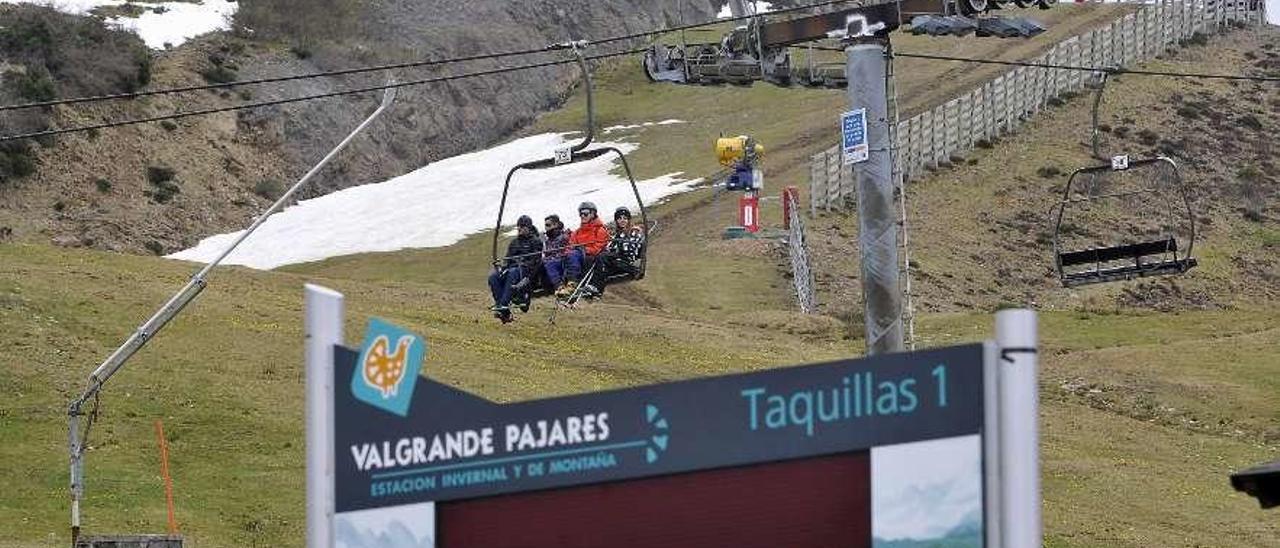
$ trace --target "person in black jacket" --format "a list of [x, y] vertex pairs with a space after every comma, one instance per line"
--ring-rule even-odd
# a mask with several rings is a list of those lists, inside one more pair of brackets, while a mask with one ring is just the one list
[[521, 216], [517, 222], [517, 237], [509, 243], [506, 257], [496, 262], [488, 280], [495, 304], [492, 308], [494, 315], [504, 323], [512, 322], [512, 317], [510, 307], [513, 301], [517, 302], [523, 311], [528, 311], [529, 294], [532, 284], [531, 276], [536, 275], [542, 264], [543, 243], [531, 218], [527, 216]]

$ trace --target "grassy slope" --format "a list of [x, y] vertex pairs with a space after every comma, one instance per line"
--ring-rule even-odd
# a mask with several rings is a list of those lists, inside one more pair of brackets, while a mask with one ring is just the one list
[[[108, 387], [89, 460], [88, 531], [161, 531], [164, 519], [151, 422], [163, 417], [171, 444], [182, 529], [200, 546], [296, 545], [302, 526], [300, 284], [314, 279], [348, 293], [349, 338], [361, 332], [364, 319], [375, 313], [425, 333], [433, 345], [427, 368], [431, 376], [500, 400], [520, 399], [816, 360], [861, 352], [836, 319], [791, 314], [786, 288], [770, 251], [723, 245], [714, 236], [733, 217], [731, 204], [693, 208], [706, 192], [677, 198], [663, 213], [676, 220], [658, 240], [651, 277], [547, 328], [539, 311], [513, 327], [500, 328], [486, 317], [480, 284], [488, 243], [476, 237], [450, 249], [349, 257], [267, 274], [236, 269], [220, 273], [198, 303]], [[1047, 532], [1053, 546], [1266, 546], [1280, 531], [1248, 498], [1226, 488], [1226, 472], [1275, 456], [1276, 386], [1265, 379], [1280, 349], [1272, 309], [1249, 308], [1160, 314], [1106, 308], [1046, 312], [1043, 432]], [[12, 245], [0, 247], [0, 384], [7, 397], [0, 401], [0, 485], [13, 486], [0, 495], [0, 525], [0, 546], [31, 546], [66, 540], [65, 405], [93, 366], [182, 281], [191, 267], [155, 259]], [[678, 170], [701, 174], [711, 170], [710, 140], [720, 132], [761, 134], [769, 148], [770, 187], [804, 178], [806, 155], [827, 145], [842, 100], [837, 92], [659, 87], [646, 84], [631, 67], [603, 76], [603, 124], [679, 118], [697, 123], [643, 130], [635, 160], [643, 177]], [[918, 324], [931, 346], [978, 339], [991, 333], [986, 312], [926, 314]], [[572, 128], [573, 104], [534, 129]], [[952, 42], [903, 38], [898, 49], [952, 48]], [[1005, 49], [1009, 42], [973, 41], [974, 48]], [[964, 78], [954, 67], [938, 65], [937, 76]], [[750, 118], [726, 106], [745, 105]], [[591, 329], [595, 338], [568, 337]], [[1061, 6], [1093, 15], [1091, 7]]]

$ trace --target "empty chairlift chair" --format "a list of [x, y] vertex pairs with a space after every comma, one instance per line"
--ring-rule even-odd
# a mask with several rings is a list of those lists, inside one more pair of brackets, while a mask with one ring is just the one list
[[1063, 286], [1070, 287], [1156, 276], [1183, 274], [1198, 264], [1191, 254], [1195, 236], [1195, 219], [1190, 200], [1175, 163], [1166, 157], [1130, 161], [1125, 155], [1113, 158], [1112, 164], [1079, 169], [1071, 174], [1056, 212], [1054, 243], [1057, 272]]

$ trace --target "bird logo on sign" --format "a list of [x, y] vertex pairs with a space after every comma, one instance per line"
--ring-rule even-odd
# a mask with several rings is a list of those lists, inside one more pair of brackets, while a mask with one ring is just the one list
[[362, 367], [364, 382], [370, 387], [379, 391], [384, 399], [388, 399], [396, 395], [399, 386], [404, 377], [406, 363], [413, 337], [409, 335], [401, 336], [397, 341], [394, 353], [389, 353], [389, 340], [387, 336], [381, 334], [375, 340], [365, 357]]
[[351, 373], [350, 385], [353, 396], [359, 401], [401, 416], [407, 416], [416, 384], [427, 349], [425, 340], [421, 336], [377, 318], [370, 318], [362, 349]]

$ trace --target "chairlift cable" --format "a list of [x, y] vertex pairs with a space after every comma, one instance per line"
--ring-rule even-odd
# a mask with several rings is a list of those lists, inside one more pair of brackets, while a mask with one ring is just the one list
[[188, 86], [123, 93], [80, 97], [28, 103], [0, 106], [0, 112], [24, 109], [116, 100], [134, 99], [152, 96], [174, 94], [210, 90], [215, 90], [246, 86], [367, 73], [409, 68], [423, 67], [534, 54], [548, 52], [545, 48], [530, 49], [483, 54], [445, 59], [427, 60], [368, 66], [287, 76], [272, 77], [193, 86]]
[[[298, 97], [258, 102], [232, 106], [204, 109], [143, 118], [96, 124], [53, 129], [0, 137], [0, 143], [17, 140], [104, 129], [221, 113], [280, 105], [350, 95], [466, 79], [500, 74], [522, 70], [566, 64], [576, 62], [572, 60], [558, 60], [531, 64], [401, 82], [338, 91]], [[642, 52], [643, 48], [589, 56], [585, 58], [593, 60], [636, 54]]]
[[[388, 64], [364, 66], [286, 76], [270, 77], [209, 84], [147, 90], [124, 93], [98, 95], [7, 105], [0, 105], [0, 112], [37, 108], [130, 99], [212, 90], [331, 77], [410, 68], [426, 67], [483, 60], [489, 60], [546, 53], [548, 49], [540, 47], [441, 59], [422, 60]], [[593, 44], [602, 44], [648, 37], [741, 20], [750, 17], [731, 17], [667, 28], [650, 30], [595, 40], [587, 40]], [[830, 0], [812, 4], [777, 10], [770, 14], [778, 14], [857, 1], [853, 0]]]

